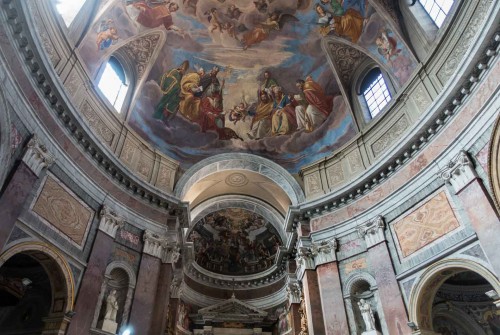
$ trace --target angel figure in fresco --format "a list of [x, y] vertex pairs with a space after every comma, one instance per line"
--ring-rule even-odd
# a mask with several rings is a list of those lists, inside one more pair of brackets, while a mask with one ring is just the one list
[[137, 23], [144, 27], [149, 28], [155, 28], [163, 26], [168, 30], [172, 30], [182, 32], [182, 30], [173, 24], [172, 14], [180, 9], [177, 3], [170, 2], [152, 3], [144, 1], [138, 1], [127, 5], [138, 11], [138, 14], [135, 19]]
[[245, 50], [251, 46], [259, 43], [267, 39], [270, 34], [272, 30], [279, 31], [288, 23], [298, 22], [299, 20], [294, 16], [290, 14], [282, 14], [275, 12], [268, 15], [266, 21], [260, 23], [259, 26], [248, 32], [244, 34], [242, 39], [243, 49]]
[[226, 12], [226, 15], [228, 18], [238, 20], [242, 12], [235, 4], [231, 4], [228, 8]]
[[204, 15], [208, 15], [208, 20], [210, 24], [209, 30], [212, 34], [215, 30], [219, 30], [221, 33], [224, 29], [223, 23], [219, 20], [216, 8], [211, 8], [210, 10], [204, 13]]
[[386, 29], [381, 29], [379, 34], [375, 41], [378, 48], [378, 52], [390, 63], [392, 62], [392, 58], [398, 56], [401, 51], [402, 50], [397, 48], [397, 42], [395, 38], [389, 36], [390, 30]]
[[100, 24], [97, 33], [98, 31], [96, 42], [98, 51], [106, 49], [110, 47], [111, 45], [116, 43], [119, 37], [117, 31], [116, 27], [114, 26], [114, 22], [111, 18], [107, 20], [103, 20]]

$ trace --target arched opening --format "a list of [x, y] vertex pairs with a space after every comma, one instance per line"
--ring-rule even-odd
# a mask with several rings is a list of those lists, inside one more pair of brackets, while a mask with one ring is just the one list
[[0, 256], [0, 334], [64, 334], [72, 314], [74, 289], [72, 276], [64, 259], [47, 245], [42, 243], [22, 243], [13, 247]]
[[55, 0], [55, 6], [58, 12], [61, 16], [66, 26], [69, 27], [76, 17], [84, 5], [86, 0]]
[[125, 69], [119, 60], [115, 57], [111, 56], [106, 64], [99, 80], [98, 87], [105, 97], [117, 112], [121, 113], [127, 94], [129, 87], [129, 81]]
[[500, 334], [500, 314], [494, 302], [498, 303], [498, 295], [500, 284], [495, 276], [482, 266], [471, 261], [465, 260], [449, 260], [436, 263], [425, 271], [418, 283], [414, 286], [410, 298], [410, 319], [417, 334], [460, 334], [495, 335]]
[[391, 100], [391, 96], [390, 92], [380, 68], [377, 67], [370, 70], [364, 77], [361, 83], [360, 88], [358, 94], [363, 96], [364, 100], [362, 106], [366, 107], [369, 113], [369, 118], [371, 119], [377, 116]]
[[51, 298], [52, 294], [51, 289], [50, 280], [45, 270], [39, 262], [32, 257], [22, 254], [17, 254], [8, 260], [0, 269], [0, 334], [30, 334], [41, 333], [44, 327], [44, 319], [48, 316], [51, 305]]

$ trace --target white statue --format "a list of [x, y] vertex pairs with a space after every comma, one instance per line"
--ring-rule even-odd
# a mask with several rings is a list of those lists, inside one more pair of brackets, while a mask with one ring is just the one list
[[116, 296], [116, 291], [114, 288], [109, 294], [106, 300], [106, 308], [105, 319], [110, 320], [116, 322], [116, 316], [118, 309], [118, 302]]
[[362, 315], [364, 323], [365, 323], [366, 331], [367, 332], [375, 330], [375, 320], [372, 309], [371, 310], [371, 305], [363, 299], [359, 299], [361, 300], [358, 303], [358, 305]]

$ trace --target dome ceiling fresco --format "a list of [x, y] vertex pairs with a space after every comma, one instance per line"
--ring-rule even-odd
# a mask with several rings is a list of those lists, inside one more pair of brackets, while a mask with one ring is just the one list
[[241, 208], [227, 208], [208, 214], [197, 222], [188, 236], [187, 241], [194, 242], [195, 260], [197, 264], [209, 271], [226, 275], [247, 275], [261, 272], [270, 268], [275, 262], [276, 255], [282, 242], [276, 230], [271, 223], [258, 214]]
[[252, 153], [271, 159], [294, 174], [303, 166], [328, 155], [354, 137], [357, 132], [349, 106], [335, 74], [335, 65], [340, 61], [330, 62], [322, 44], [324, 38], [333, 39], [361, 51], [388, 72], [396, 86], [404, 85], [416, 66], [416, 62], [400, 36], [398, 27], [386, 12], [375, 7], [368, 0], [321, 0], [317, 3], [310, 0], [200, 0], [156, 1], [114, 0], [103, 7], [80, 46], [80, 54], [94, 78], [112, 53], [125, 63], [134, 63], [136, 76], [131, 83], [136, 90], [126, 120], [134, 130], [169, 156], [180, 162], [181, 168], [186, 169], [201, 160], [219, 153], [238, 152]]

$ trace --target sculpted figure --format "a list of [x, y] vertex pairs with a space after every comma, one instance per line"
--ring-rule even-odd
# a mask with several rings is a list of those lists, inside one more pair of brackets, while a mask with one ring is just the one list
[[359, 299], [361, 300], [358, 303], [358, 305], [362, 315], [364, 323], [365, 323], [366, 331], [376, 330], [375, 329], [375, 320], [372, 309], [371, 310], [371, 305], [363, 299]]
[[105, 319], [111, 320], [116, 322], [116, 317], [118, 309], [118, 302], [116, 296], [116, 290], [113, 289], [109, 294], [106, 300], [106, 308]]

